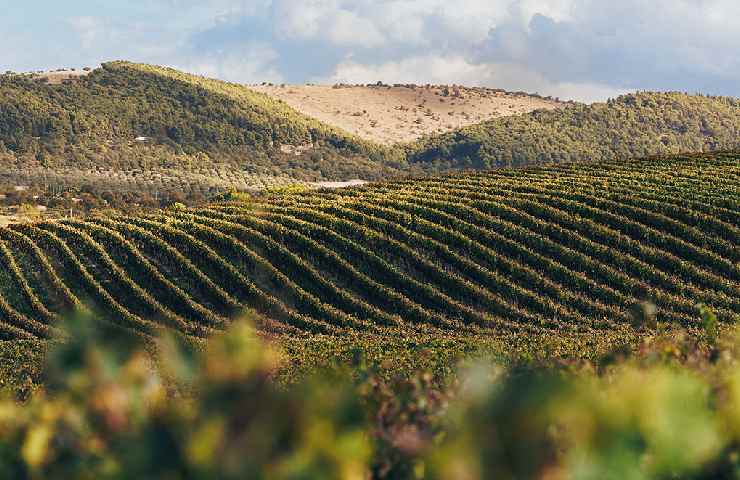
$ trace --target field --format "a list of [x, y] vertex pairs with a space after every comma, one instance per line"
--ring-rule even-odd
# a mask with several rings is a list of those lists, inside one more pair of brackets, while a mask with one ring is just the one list
[[738, 202], [740, 163], [735, 153], [584, 165], [559, 165], [380, 183], [358, 188], [287, 193], [213, 204], [200, 208], [173, 208], [147, 215], [91, 218], [9, 226], [0, 230], [0, 254], [4, 267], [0, 281], [0, 330], [5, 340], [48, 338], [53, 335], [57, 318], [73, 307], [86, 304], [110, 324], [151, 338], [167, 328], [193, 339], [203, 339], [226, 326], [233, 314], [250, 307], [265, 316], [263, 328], [275, 334], [370, 335], [449, 334], [475, 336], [545, 337], [552, 334], [584, 338], [628, 338], [635, 329], [658, 325], [698, 327], [697, 303], [709, 305], [723, 322], [735, 321], [740, 313]]

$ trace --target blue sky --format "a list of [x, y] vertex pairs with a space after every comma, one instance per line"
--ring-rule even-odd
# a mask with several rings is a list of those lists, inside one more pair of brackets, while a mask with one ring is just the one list
[[196, 73], [243, 83], [267, 81], [295, 83], [374, 82], [458, 83], [528, 91], [586, 101], [600, 100], [631, 90], [674, 90], [740, 96], [740, 0], [225, 0], [97, 0], [37, 1], [0, 0], [0, 69], [17, 71], [92, 66], [107, 60], [120, 59], [167, 65]]

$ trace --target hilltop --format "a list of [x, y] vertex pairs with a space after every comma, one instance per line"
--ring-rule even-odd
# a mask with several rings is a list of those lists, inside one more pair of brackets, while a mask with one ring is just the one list
[[249, 86], [254, 90], [284, 101], [293, 108], [306, 115], [349, 132], [363, 139], [385, 145], [390, 145], [414, 141], [426, 135], [439, 134], [492, 119], [536, 111], [561, 108], [567, 104], [551, 98], [545, 98], [520, 92], [512, 92], [496, 89], [441, 85], [387, 85], [380, 83], [364, 85], [276, 85], [268, 84]]
[[84, 145], [92, 141], [131, 142], [138, 139], [167, 144], [189, 150], [214, 151], [231, 147], [249, 147], [256, 151], [278, 150], [285, 145], [296, 147], [308, 145], [333, 148], [348, 153], [371, 155], [372, 145], [355, 143], [350, 136], [299, 114], [282, 103], [241, 86], [187, 74], [168, 68], [125, 62], [110, 62], [91, 72], [59, 81], [51, 81], [55, 74], [5, 75], [0, 78], [3, 100], [0, 134], [6, 148], [15, 152], [35, 151], [40, 153], [64, 151], [65, 147]]

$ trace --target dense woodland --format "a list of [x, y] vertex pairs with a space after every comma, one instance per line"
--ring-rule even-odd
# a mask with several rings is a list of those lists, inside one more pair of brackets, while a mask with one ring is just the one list
[[169, 69], [114, 61], [76, 80], [69, 80], [60, 85], [50, 84], [38, 75], [0, 75], [0, 158], [4, 168], [13, 171], [27, 169], [31, 166], [57, 171], [66, 167], [94, 170], [102, 167], [127, 171], [140, 169], [191, 172], [218, 166], [262, 176], [288, 174], [297, 179], [318, 180], [354, 174], [374, 178], [385, 173], [379, 164], [394, 156], [382, 148], [362, 141], [299, 114], [281, 102], [241, 86], [185, 74]]
[[30, 75], [5, 75], [0, 78], [2, 101], [0, 136], [7, 149], [17, 152], [23, 152], [34, 149], [51, 153], [63, 151], [64, 147], [89, 141], [116, 140], [128, 141], [141, 136], [182, 148], [189, 153], [246, 145], [264, 151], [281, 144], [298, 145], [310, 143], [372, 156], [372, 146], [362, 144], [344, 134], [298, 114], [283, 103], [240, 86], [189, 75], [170, 69], [120, 62], [106, 63], [88, 75], [61, 85], [50, 85], [41, 78]]

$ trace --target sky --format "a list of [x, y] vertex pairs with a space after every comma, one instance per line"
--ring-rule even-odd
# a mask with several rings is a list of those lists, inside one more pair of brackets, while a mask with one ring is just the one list
[[587, 102], [600, 101], [633, 90], [674, 90], [740, 97], [740, 0], [103, 0], [0, 0], [0, 70], [22, 72], [70, 67], [98, 66], [101, 62], [121, 59], [169, 66], [199, 74], [240, 83], [370, 83], [445, 83], [519, 90]]

